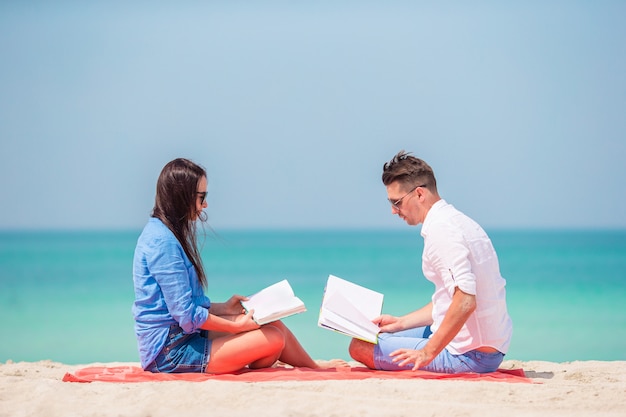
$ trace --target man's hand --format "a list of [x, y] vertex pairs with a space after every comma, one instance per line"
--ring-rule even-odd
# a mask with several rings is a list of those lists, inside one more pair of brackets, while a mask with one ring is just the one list
[[391, 333], [403, 330], [405, 329], [401, 326], [400, 319], [397, 317], [385, 314], [374, 318], [373, 323], [379, 326], [380, 332], [387, 333]]
[[427, 365], [433, 360], [434, 356], [428, 355], [425, 350], [414, 350], [408, 349], [402, 348], [404, 349], [399, 349], [391, 353], [390, 356], [393, 357], [392, 361], [400, 366], [405, 366], [412, 363], [414, 365], [412, 369], [414, 371], [419, 369], [419, 368]]

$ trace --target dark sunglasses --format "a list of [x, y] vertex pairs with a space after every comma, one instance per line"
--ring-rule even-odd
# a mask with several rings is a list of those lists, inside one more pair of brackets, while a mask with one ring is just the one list
[[418, 185], [412, 189], [399, 199], [394, 201], [389, 199], [388, 200], [392, 207], [396, 209], [397, 210], [401, 210], [401, 208], [402, 200], [418, 188], [422, 188], [428, 186], [425, 184], [421, 185]]
[[200, 196], [201, 202], [202, 205], [205, 201], [207, 194], [207, 192], [198, 192], [196, 193]]

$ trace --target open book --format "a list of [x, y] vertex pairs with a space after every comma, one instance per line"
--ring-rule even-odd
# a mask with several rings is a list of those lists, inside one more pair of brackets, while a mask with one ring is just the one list
[[377, 292], [337, 277], [330, 274], [325, 289], [318, 322], [319, 327], [327, 328], [371, 343], [376, 344], [379, 327], [371, 321], [382, 313], [383, 294]]
[[305, 305], [299, 298], [295, 296], [294, 292], [287, 280], [283, 280], [266, 288], [253, 295], [249, 296], [247, 301], [242, 301], [241, 304], [247, 311], [254, 310], [253, 318], [257, 324], [261, 325], [275, 321], [294, 314], [306, 311]]

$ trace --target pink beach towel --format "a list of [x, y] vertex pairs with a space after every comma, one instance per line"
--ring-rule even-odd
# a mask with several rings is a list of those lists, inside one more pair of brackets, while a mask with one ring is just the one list
[[66, 382], [92, 382], [96, 381], [109, 382], [124, 382], [128, 383], [141, 382], [174, 381], [193, 381], [197, 382], [211, 380], [250, 382], [279, 381], [348, 380], [359, 380], [371, 378], [382, 379], [446, 379], [488, 381], [518, 382], [527, 383], [532, 382], [525, 374], [522, 369], [515, 369], [509, 370], [501, 369], [495, 372], [482, 374], [473, 373], [451, 374], [446, 374], [423, 371], [379, 371], [361, 367], [326, 369], [294, 368], [286, 368], [280, 367], [255, 370], [243, 370], [235, 373], [218, 375], [197, 373], [152, 373], [135, 366], [122, 366], [108, 367], [99, 366], [80, 369], [73, 374], [66, 373], [62, 380]]

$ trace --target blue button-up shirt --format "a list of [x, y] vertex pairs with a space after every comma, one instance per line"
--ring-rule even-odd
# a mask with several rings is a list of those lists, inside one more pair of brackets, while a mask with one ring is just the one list
[[135, 331], [137, 338], [141, 364], [144, 369], [152, 362], [163, 348], [171, 325], [176, 323], [187, 333], [197, 332], [202, 324], [207, 320], [210, 303], [198, 279], [196, 270], [173, 233], [158, 218], [150, 218], [138, 240], [134, 255], [133, 272], [135, 300], [132, 310], [135, 321]]

